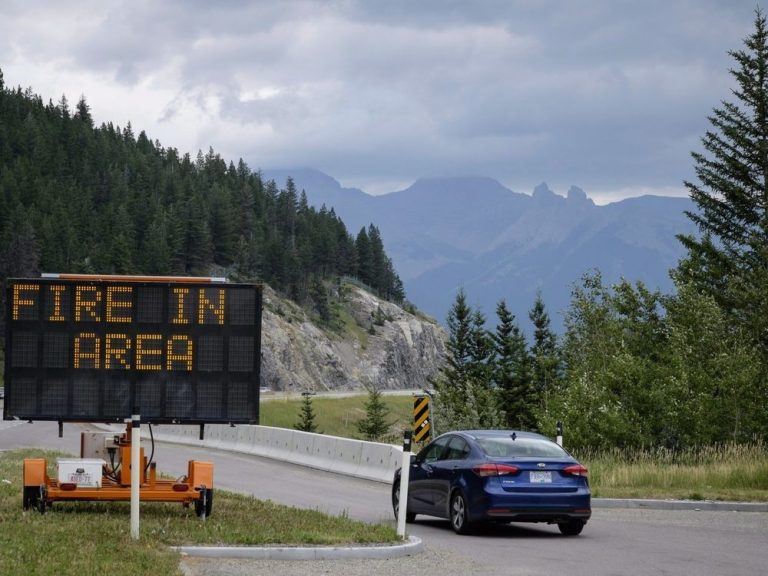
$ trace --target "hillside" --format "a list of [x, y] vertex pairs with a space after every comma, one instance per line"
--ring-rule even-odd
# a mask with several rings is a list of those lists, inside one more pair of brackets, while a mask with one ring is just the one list
[[338, 330], [322, 330], [299, 306], [266, 288], [262, 324], [262, 365], [261, 384], [274, 390], [310, 391], [357, 389], [371, 385], [383, 389], [420, 388], [427, 387], [429, 378], [435, 374], [445, 355], [445, 331], [432, 320], [406, 312], [398, 306], [378, 298], [353, 284], [343, 283], [340, 294], [334, 294], [334, 310], [340, 319], [342, 327]]

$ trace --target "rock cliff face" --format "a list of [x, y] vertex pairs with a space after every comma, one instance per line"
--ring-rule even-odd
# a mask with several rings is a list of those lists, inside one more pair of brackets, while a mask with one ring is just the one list
[[413, 389], [427, 386], [428, 378], [437, 372], [445, 356], [445, 331], [433, 320], [411, 314], [391, 303], [383, 301], [356, 286], [345, 284], [335, 304], [343, 328], [336, 330], [323, 330], [313, 323], [304, 311], [289, 301], [279, 298], [274, 291], [265, 287], [262, 326], [262, 348], [261, 385], [276, 390], [299, 391], [313, 391], [359, 389], [370, 384], [382, 389]]

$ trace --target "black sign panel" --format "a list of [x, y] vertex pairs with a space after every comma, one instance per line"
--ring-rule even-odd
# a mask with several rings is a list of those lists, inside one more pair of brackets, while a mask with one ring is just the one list
[[44, 278], [7, 280], [4, 419], [119, 422], [139, 411], [142, 421], [154, 423], [258, 423], [262, 293], [259, 285], [164, 281], [81, 280]]

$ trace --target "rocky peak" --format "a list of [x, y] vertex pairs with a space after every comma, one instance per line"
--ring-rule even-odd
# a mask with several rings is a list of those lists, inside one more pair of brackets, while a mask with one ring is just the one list
[[567, 200], [571, 203], [575, 204], [594, 205], [594, 202], [589, 198], [584, 190], [579, 187], [572, 185], [569, 189], [567, 195]]
[[562, 198], [549, 188], [545, 181], [535, 187], [532, 195], [533, 199], [540, 203], [544, 202], [548, 204], [554, 201], [558, 200], [562, 200]]

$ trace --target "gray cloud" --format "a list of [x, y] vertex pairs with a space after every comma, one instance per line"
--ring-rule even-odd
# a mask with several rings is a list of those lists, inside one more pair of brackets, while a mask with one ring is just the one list
[[30, 85], [45, 98], [56, 98], [74, 86], [73, 101], [83, 89], [97, 121], [127, 114], [135, 127], [184, 152], [212, 146], [229, 159], [243, 158], [253, 167], [315, 166], [352, 186], [365, 184], [376, 191], [426, 175], [481, 174], [495, 177], [517, 190], [545, 179], [561, 191], [572, 183], [607, 196], [657, 189], [682, 191], [681, 180], [693, 176], [689, 154], [707, 128], [706, 116], [720, 100], [730, 98], [729, 49], [740, 49], [742, 38], [752, 30], [754, 0], [704, 0], [484, 1], [443, 0], [370, 2], [361, 0], [274, 2], [232, 1], [94, 2], [4, 2], [0, 7], [0, 62], [7, 84]]

